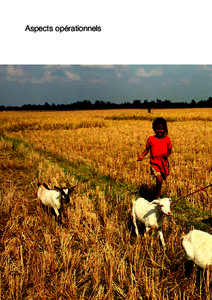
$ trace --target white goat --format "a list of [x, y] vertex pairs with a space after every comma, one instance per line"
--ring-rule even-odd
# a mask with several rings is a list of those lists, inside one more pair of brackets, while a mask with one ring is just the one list
[[163, 246], [165, 247], [164, 239], [162, 229], [164, 215], [171, 215], [170, 204], [171, 206], [171, 201], [169, 198], [165, 198], [158, 200], [154, 200], [151, 202], [148, 201], [143, 198], [140, 198], [135, 201], [133, 201], [132, 213], [134, 226], [135, 226], [135, 231], [138, 237], [139, 235], [137, 224], [137, 220], [144, 224], [146, 229], [146, 234], [152, 227], [157, 229], [159, 234], [159, 236]]
[[212, 235], [209, 234], [203, 231], [198, 230], [194, 229], [195, 230], [191, 230], [188, 234], [183, 237], [182, 244], [186, 254], [188, 260], [192, 260], [195, 263], [200, 267], [204, 269], [208, 266], [212, 265]]
[[59, 211], [61, 207], [63, 199], [64, 199], [66, 203], [69, 203], [70, 201], [69, 195], [73, 190], [76, 187], [74, 186], [70, 188], [65, 188], [53, 187], [57, 190], [50, 189], [47, 184], [43, 183], [38, 183], [38, 190], [37, 195], [39, 200], [41, 200], [42, 204], [49, 207], [53, 208], [57, 217], [57, 219], [60, 215]]

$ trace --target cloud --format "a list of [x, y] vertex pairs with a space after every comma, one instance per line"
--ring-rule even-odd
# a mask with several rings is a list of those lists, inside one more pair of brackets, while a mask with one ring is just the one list
[[6, 80], [9, 81], [13, 81], [22, 84], [26, 83], [39, 84], [44, 84], [53, 82], [64, 83], [70, 82], [73, 81], [80, 81], [81, 79], [79, 75], [70, 71], [70, 66], [68, 71], [66, 66], [42, 66], [40, 69], [39, 74], [36, 74], [36, 69], [38, 68], [34, 68], [30, 66], [30, 68], [31, 69], [18, 66], [14, 66], [10, 65], [5, 70]]
[[208, 71], [212, 71], [212, 65], [200, 65], [202, 66], [197, 66], [201, 68], [198, 68], [198, 70], [201, 69], [199, 70]]
[[149, 72], [148, 72], [143, 68], [139, 68], [138, 70], [137, 68], [136, 75], [136, 76], [143, 77], [148, 77], [161, 76], [163, 74], [162, 70], [158, 69], [153, 69]]
[[66, 74], [67, 78], [71, 80], [72, 81], [80, 81], [81, 80], [80, 76], [71, 72], [67, 71], [63, 72]]
[[33, 77], [32, 83], [40, 83], [40, 84], [44, 83], [48, 83], [57, 81], [59, 83], [65, 83], [73, 81], [80, 81], [81, 79], [79, 75], [70, 71], [71, 66], [46, 66], [45, 69], [44, 73], [42, 77], [38, 79], [34, 79]]
[[141, 83], [141, 78], [145, 78], [156, 77], [163, 75], [163, 71], [159, 69], [157, 69], [155, 68], [149, 71], [148, 71], [143, 68], [138, 68], [135, 72], [135, 77], [131, 77], [128, 81], [129, 83], [138, 84], [136, 83]]
[[45, 71], [43, 76], [41, 78], [37, 79], [33, 77], [32, 77], [30, 81], [32, 82], [30, 83], [36, 84], [40, 84], [49, 83], [53, 81], [57, 80], [57, 76], [53, 76], [51, 72], [52, 71]]
[[79, 75], [73, 73], [69, 71], [55, 72], [55, 70], [47, 70], [49, 71], [45, 71], [42, 77], [38, 79], [32, 78], [31, 81], [32, 83], [37, 84], [43, 84], [57, 81], [59, 83], [66, 83], [70, 81], [79, 81], [81, 80]]
[[6, 72], [6, 80], [9, 81], [16, 81], [20, 83], [24, 83], [28, 81], [27, 76], [24, 71], [20, 66], [16, 67], [16, 66], [9, 65], [8, 67], [7, 65]]
[[8, 66], [7, 69], [9, 77], [10, 76], [18, 77], [22, 77], [24, 76], [24, 72], [22, 68], [21, 70], [21, 67], [15, 67], [11, 65], [12, 66]]

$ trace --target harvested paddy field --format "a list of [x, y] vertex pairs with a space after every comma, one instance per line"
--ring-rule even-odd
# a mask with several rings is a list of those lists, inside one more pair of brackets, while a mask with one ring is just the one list
[[[181, 242], [182, 234], [194, 228], [212, 233], [210, 223], [203, 220], [210, 220], [211, 215], [212, 187], [179, 201], [172, 208], [173, 216], [165, 219], [163, 231], [167, 249], [164, 251], [155, 232], [145, 237], [136, 238], [130, 231], [128, 221], [128, 212], [132, 205], [132, 200], [140, 196], [153, 201], [155, 192], [155, 181], [149, 170], [149, 155], [141, 162], [137, 162], [137, 157], [144, 149], [148, 136], [153, 135], [152, 121], [159, 116], [166, 118], [174, 152], [169, 157], [170, 174], [162, 189], [162, 196], [176, 199], [212, 183], [212, 164], [211, 160], [212, 146], [212, 109], [195, 109], [167, 110], [153, 110], [151, 114], [144, 110], [116, 110], [49, 112], [1, 112], [0, 117], [0, 261], [0, 298], [13, 299], [208, 299], [211, 277], [210, 270], [207, 270], [203, 288], [197, 284], [198, 270], [196, 266], [188, 273], [185, 266], [186, 261]], [[61, 224], [56, 222], [53, 217], [44, 212], [36, 196], [38, 182], [47, 182], [51, 187], [58, 186], [76, 185], [69, 204], [65, 205]]]

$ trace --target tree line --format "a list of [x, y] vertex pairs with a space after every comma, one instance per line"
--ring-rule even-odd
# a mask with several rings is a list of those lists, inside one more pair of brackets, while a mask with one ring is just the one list
[[151, 109], [172, 108], [197, 108], [212, 107], [212, 97], [209, 97], [208, 100], [201, 100], [197, 103], [194, 99], [190, 103], [184, 102], [172, 102], [169, 100], [162, 100], [158, 99], [150, 101], [146, 99], [143, 101], [135, 99], [132, 103], [127, 102], [120, 104], [113, 103], [109, 102], [105, 102], [102, 100], [98, 100], [93, 103], [89, 100], [79, 101], [73, 103], [67, 104], [49, 104], [47, 101], [43, 104], [34, 105], [36, 104], [25, 104], [21, 106], [3, 106], [5, 105], [0, 106], [0, 111], [21, 110], [53, 110], [51, 111], [58, 110], [86, 110], [109, 109], [127, 109], [134, 108], [147, 109], [151, 112]]

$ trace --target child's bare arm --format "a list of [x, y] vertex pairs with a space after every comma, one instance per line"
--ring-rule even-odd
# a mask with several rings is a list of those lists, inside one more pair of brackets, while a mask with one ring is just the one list
[[168, 149], [167, 153], [163, 156], [167, 158], [168, 158], [172, 152], [172, 149]]
[[145, 149], [142, 154], [138, 157], [137, 161], [142, 161], [147, 154], [148, 154], [149, 150], [149, 148], [145, 148]]

